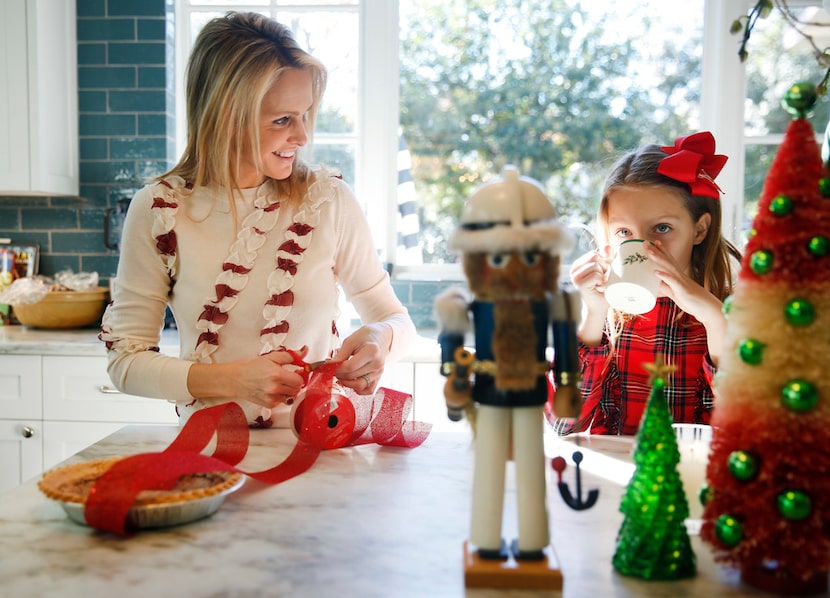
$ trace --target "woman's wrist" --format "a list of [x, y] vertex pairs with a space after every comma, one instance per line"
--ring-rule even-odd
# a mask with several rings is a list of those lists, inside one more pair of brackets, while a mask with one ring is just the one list
[[225, 398], [226, 396], [224, 389], [225, 381], [229, 377], [222, 374], [223, 364], [211, 364], [195, 363], [189, 368], [187, 379], [187, 384], [188, 392], [196, 399]]

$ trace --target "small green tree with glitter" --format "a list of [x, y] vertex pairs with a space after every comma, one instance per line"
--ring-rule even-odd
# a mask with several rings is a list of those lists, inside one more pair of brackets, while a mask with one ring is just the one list
[[666, 378], [675, 367], [663, 365], [661, 358], [656, 364], [646, 366], [651, 373], [651, 393], [637, 434], [634, 455], [635, 471], [627, 487], [619, 509], [625, 516], [617, 537], [617, 545], [613, 560], [614, 568], [624, 575], [652, 580], [673, 580], [694, 576], [696, 572], [696, 560], [684, 522], [690, 512], [685, 493], [677, 468], [680, 457], [671, 415], [665, 399]]

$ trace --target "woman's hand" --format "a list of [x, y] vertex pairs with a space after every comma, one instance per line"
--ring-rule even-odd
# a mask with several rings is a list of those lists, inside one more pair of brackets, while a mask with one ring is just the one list
[[[195, 363], [190, 368], [187, 381], [188, 389], [192, 396], [201, 399], [223, 399], [246, 400], [267, 408], [273, 408], [282, 403], [291, 402], [304, 385], [304, 379], [297, 371], [292, 354], [282, 351], [275, 351], [252, 359], [216, 364], [207, 364]], [[307, 352], [306, 347], [297, 352], [303, 358]]]
[[383, 373], [393, 334], [391, 326], [381, 323], [376, 323], [363, 326], [345, 339], [342, 345], [333, 358], [334, 361], [342, 361], [335, 373], [341, 385], [351, 388], [359, 394], [366, 395], [373, 393]]

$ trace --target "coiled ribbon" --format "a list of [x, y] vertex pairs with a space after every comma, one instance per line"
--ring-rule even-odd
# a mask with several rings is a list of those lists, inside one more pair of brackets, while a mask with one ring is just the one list
[[[85, 506], [85, 519], [88, 526], [122, 535], [127, 535], [126, 525], [128, 513], [137, 496], [144, 490], [171, 490], [182, 475], [216, 472], [239, 472], [266, 484], [278, 484], [306, 472], [314, 463], [322, 450], [374, 443], [384, 446], [412, 448], [419, 446], [427, 438], [432, 424], [407, 420], [412, 406], [412, 395], [381, 387], [373, 396], [333, 394], [334, 371], [338, 362], [327, 362], [312, 370], [295, 355], [295, 360], [302, 363], [307, 381], [302, 399], [291, 413], [297, 441], [290, 454], [280, 463], [268, 470], [257, 472], [244, 471], [235, 466], [246, 456], [249, 446], [249, 427], [242, 408], [235, 403], [222, 404], [195, 412], [165, 451], [136, 454], [120, 460], [100, 476], [90, 491]], [[215, 448], [210, 456], [201, 453], [216, 434]]]

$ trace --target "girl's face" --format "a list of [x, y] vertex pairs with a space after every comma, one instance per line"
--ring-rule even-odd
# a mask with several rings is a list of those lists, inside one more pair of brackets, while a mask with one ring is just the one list
[[623, 241], [630, 239], [642, 239], [653, 242], [659, 240], [664, 251], [670, 254], [687, 275], [691, 275], [691, 259], [693, 247], [705, 239], [712, 218], [707, 212], [695, 223], [677, 193], [668, 188], [653, 186], [628, 186], [614, 188], [607, 193], [607, 212], [608, 234], [610, 243], [615, 250]]
[[259, 159], [262, 165], [262, 172], [257, 169], [252, 153], [248, 151], [243, 152], [240, 171], [237, 175], [240, 188], [249, 188], [259, 186], [268, 177], [278, 180], [285, 179], [291, 174], [297, 150], [307, 143], [307, 115], [313, 104], [312, 82], [311, 74], [304, 70], [288, 69], [265, 95], [261, 107]]

